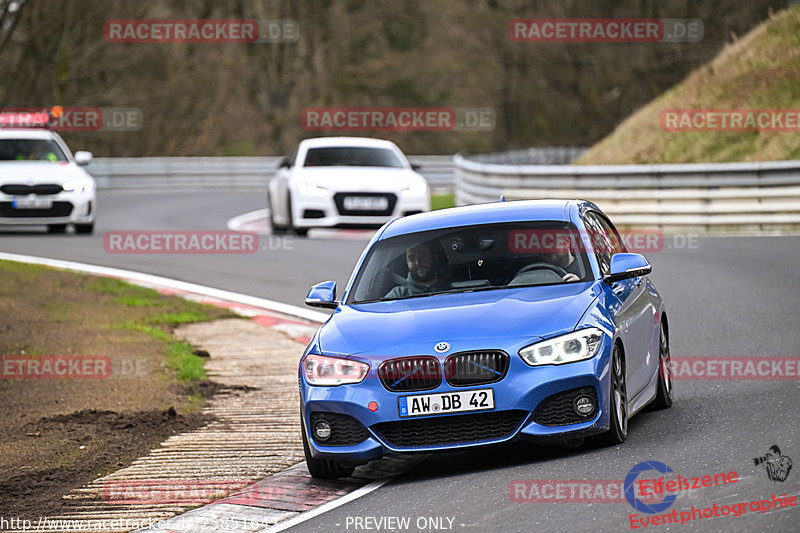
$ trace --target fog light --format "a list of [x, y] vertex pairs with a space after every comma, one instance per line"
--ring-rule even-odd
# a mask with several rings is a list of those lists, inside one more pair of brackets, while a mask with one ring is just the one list
[[574, 409], [577, 414], [581, 416], [587, 416], [592, 413], [595, 409], [595, 405], [593, 399], [588, 396], [583, 395], [579, 397], [575, 400]]
[[331, 426], [327, 421], [321, 420], [316, 423], [314, 427], [314, 434], [316, 439], [320, 441], [325, 441], [330, 437], [331, 433]]

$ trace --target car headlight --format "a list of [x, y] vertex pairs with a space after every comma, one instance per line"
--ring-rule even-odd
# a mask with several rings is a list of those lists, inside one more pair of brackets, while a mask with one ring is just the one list
[[412, 197], [416, 197], [423, 196], [427, 194], [428, 187], [426, 183], [422, 182], [414, 182], [409, 186], [402, 191], [402, 196]]
[[599, 328], [587, 328], [530, 345], [521, 349], [518, 353], [526, 363], [531, 366], [551, 364], [563, 364], [588, 359], [594, 356], [599, 349], [604, 334]]
[[90, 192], [94, 190], [94, 181], [90, 179], [83, 178], [65, 182], [62, 187], [64, 191], [71, 192]]
[[345, 384], [359, 383], [364, 379], [369, 369], [369, 365], [361, 362], [338, 358], [319, 355], [308, 354], [303, 362], [303, 366], [306, 379], [311, 385], [326, 386], [334, 386]]
[[300, 180], [297, 184], [298, 191], [301, 195], [312, 196], [325, 196], [329, 193], [327, 189], [316, 184], [310, 181]]

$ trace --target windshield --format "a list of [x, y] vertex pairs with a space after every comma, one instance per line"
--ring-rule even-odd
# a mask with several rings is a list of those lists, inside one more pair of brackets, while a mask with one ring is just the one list
[[59, 146], [55, 141], [48, 139], [0, 139], [0, 161], [49, 161], [54, 162], [68, 160]]
[[402, 162], [392, 150], [380, 148], [354, 147], [328, 147], [324, 148], [314, 148], [308, 149], [303, 167], [326, 166], [362, 166], [404, 168]]
[[541, 222], [518, 222], [468, 226], [415, 233], [391, 238], [377, 242], [370, 251], [359, 272], [347, 302], [351, 304], [429, 296], [429, 295], [589, 281], [592, 277], [585, 250], [574, 225], [556, 221]]

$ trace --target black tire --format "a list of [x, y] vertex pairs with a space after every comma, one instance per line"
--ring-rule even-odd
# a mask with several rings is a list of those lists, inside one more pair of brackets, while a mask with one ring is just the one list
[[75, 224], [75, 234], [92, 234], [94, 229], [94, 223], [90, 223], [88, 224]]
[[66, 224], [48, 224], [47, 229], [48, 233], [53, 234], [62, 234], [66, 232], [67, 226]]
[[619, 345], [615, 344], [613, 349], [611, 365], [609, 406], [610, 426], [609, 430], [596, 438], [599, 445], [610, 446], [621, 444], [627, 439], [628, 425], [628, 403], [626, 381], [626, 371], [623, 357]]
[[287, 204], [287, 228], [288, 232], [293, 233], [299, 236], [304, 237], [308, 235], [309, 228], [295, 228], [292, 212], [292, 207], [291, 196], [288, 197]]
[[671, 360], [668, 337], [664, 323], [662, 321], [660, 329], [659, 350], [659, 374], [656, 399], [648, 406], [652, 410], [659, 410], [671, 407], [673, 403], [673, 394], [674, 394], [671, 365], [670, 364]]
[[307, 467], [312, 477], [322, 479], [334, 479], [352, 476], [355, 467], [348, 463], [344, 463], [332, 460], [324, 460], [316, 459], [311, 456], [304, 424], [301, 420], [301, 426], [303, 446]]

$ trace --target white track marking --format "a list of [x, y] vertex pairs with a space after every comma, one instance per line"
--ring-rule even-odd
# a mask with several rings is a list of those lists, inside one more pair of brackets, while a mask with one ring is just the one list
[[269, 211], [266, 208], [242, 214], [229, 219], [226, 224], [227, 228], [232, 231], [252, 231], [244, 227], [260, 219], [265, 221], [265, 227], [269, 227], [268, 221], [269, 215]]
[[326, 503], [314, 509], [305, 512], [292, 518], [280, 522], [264, 530], [265, 533], [273, 533], [280, 532], [327, 512], [368, 494], [380, 488], [388, 482], [393, 480], [395, 476], [388, 478], [374, 481], [362, 487], [335, 500]]
[[[227, 228], [232, 231], [249, 232], [253, 232], [262, 235], [269, 235], [273, 233], [269, 221], [269, 213], [268, 209], [261, 209], [232, 217], [226, 223]], [[358, 229], [346, 230], [334, 228], [312, 228], [309, 232], [309, 238], [317, 238], [340, 239], [369, 241], [377, 231], [373, 229]], [[258, 222], [263, 221], [263, 224]]]

